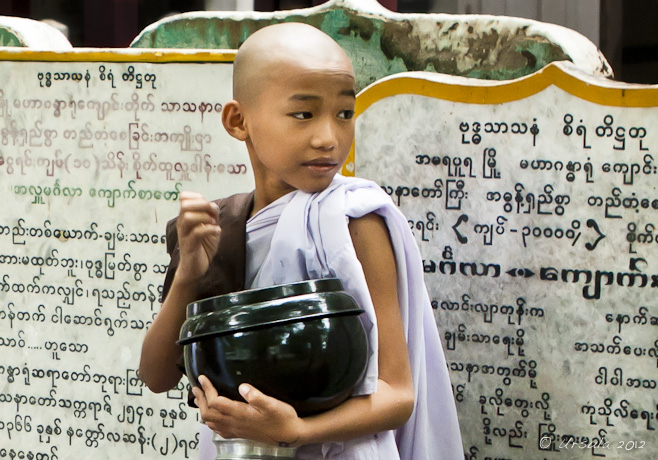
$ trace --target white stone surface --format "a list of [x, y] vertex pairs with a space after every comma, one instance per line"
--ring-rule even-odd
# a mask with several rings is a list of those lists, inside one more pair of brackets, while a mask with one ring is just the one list
[[17, 35], [25, 45], [27, 47], [37, 50], [70, 50], [72, 46], [64, 34], [54, 27], [46, 23], [25, 18], [5, 16], [0, 16], [0, 28], [5, 28]]
[[[407, 215], [428, 267], [427, 279], [450, 366], [468, 459], [590, 458], [594, 452], [621, 459], [653, 459], [658, 411], [656, 396], [658, 304], [656, 300], [658, 201], [656, 165], [658, 88], [609, 82], [560, 64], [561, 74], [552, 67], [516, 82], [490, 82], [430, 74], [405, 74], [381, 82], [357, 96], [361, 106], [381, 85], [397, 85], [400, 94], [373, 103], [357, 120], [356, 173], [380, 182]], [[159, 308], [158, 291], [168, 259], [162, 238], [166, 221], [177, 214], [176, 192], [190, 188], [214, 198], [253, 188], [245, 147], [224, 134], [217, 107], [230, 98], [230, 63], [164, 63], [168, 57], [210, 59], [213, 53], [128, 50], [109, 52], [77, 50], [83, 61], [76, 62], [70, 53], [48, 53], [53, 62], [16, 62], [25, 51], [13, 50], [0, 63], [0, 450], [49, 459], [194, 458], [198, 415], [186, 407], [184, 385], [166, 395], [153, 395], [139, 383], [136, 372], [145, 327]], [[594, 283], [572, 282], [575, 274], [561, 269], [622, 273], [593, 300]], [[604, 435], [610, 450], [560, 448], [567, 434], [591, 438]], [[542, 266], [559, 269], [558, 281], [541, 281]], [[431, 96], [403, 94], [419, 82]], [[538, 91], [519, 100], [519, 90], [534, 85]], [[615, 105], [623, 88], [626, 102], [645, 107]], [[457, 266], [453, 276], [445, 263], [450, 256]], [[565, 90], [582, 87], [580, 96]], [[637, 287], [645, 274], [648, 286]]]
[[[658, 417], [658, 295], [658, 249], [655, 230], [658, 223], [658, 172], [655, 158], [658, 136], [653, 124], [658, 117], [658, 87], [615, 84], [592, 77], [572, 80], [573, 68], [561, 65], [553, 80], [533, 75], [516, 82], [485, 82], [424, 73], [396, 75], [361, 92], [359, 100], [372, 102], [357, 119], [356, 174], [379, 182], [407, 216], [425, 260], [426, 277], [451, 372], [467, 458], [591, 458], [594, 453], [617, 459], [654, 459]], [[582, 95], [566, 92], [576, 80], [593, 85]], [[622, 87], [630, 105], [639, 99], [645, 107], [620, 107]], [[611, 284], [596, 288], [596, 277], [606, 279], [605, 271], [614, 274]], [[586, 448], [595, 437], [608, 443], [607, 448]], [[528, 97], [518, 97], [521, 85], [536, 87]], [[575, 448], [568, 435], [587, 441]]]
[[[244, 146], [227, 135], [220, 122], [220, 108], [231, 96], [231, 63], [139, 63], [146, 55], [155, 61], [167, 53], [95, 52], [94, 57], [108, 60], [99, 62], [0, 62], [0, 327], [0, 453], [12, 451], [26, 458], [70, 459], [165, 458], [177, 459], [194, 458], [198, 432], [196, 411], [187, 408], [185, 382], [169, 394], [153, 395], [136, 377], [144, 330], [159, 309], [159, 291], [168, 259], [163, 238], [166, 221], [178, 214], [177, 196], [180, 190], [196, 190], [214, 198], [253, 188], [253, 181]], [[72, 53], [59, 56], [70, 61]], [[117, 62], [118, 57], [135, 61]], [[80, 52], [89, 60], [89, 51]]]

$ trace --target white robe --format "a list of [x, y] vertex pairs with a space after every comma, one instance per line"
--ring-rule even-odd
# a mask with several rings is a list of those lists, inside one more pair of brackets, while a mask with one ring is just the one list
[[[305, 460], [328, 459], [353, 460], [462, 460], [464, 456], [458, 421], [446, 363], [430, 302], [424, 282], [422, 260], [416, 243], [405, 218], [386, 193], [372, 181], [336, 176], [330, 186], [322, 192], [311, 194], [300, 191], [291, 192], [258, 212], [247, 223], [247, 288], [254, 288], [318, 278], [335, 277], [342, 279], [345, 290], [354, 297], [366, 313], [361, 317], [367, 330], [370, 356], [365, 376], [352, 395], [372, 394], [376, 391], [378, 377], [377, 360], [378, 341], [375, 312], [361, 266], [356, 256], [348, 227], [349, 218], [359, 218], [374, 211], [386, 221], [394, 249], [398, 279], [398, 296], [409, 353], [414, 384], [415, 408], [410, 420], [399, 429], [349, 441], [310, 445], [299, 447], [296, 458]], [[204, 460], [214, 457], [200, 457]]]

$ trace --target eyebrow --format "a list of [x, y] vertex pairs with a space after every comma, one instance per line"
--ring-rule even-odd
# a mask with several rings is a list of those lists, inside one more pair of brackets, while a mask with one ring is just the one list
[[[294, 101], [302, 101], [317, 100], [321, 98], [317, 95], [311, 94], [306, 94], [303, 93], [299, 94], [295, 94], [290, 97], [289, 100]], [[340, 91], [339, 96], [356, 97], [356, 92], [352, 89], [348, 89]]]

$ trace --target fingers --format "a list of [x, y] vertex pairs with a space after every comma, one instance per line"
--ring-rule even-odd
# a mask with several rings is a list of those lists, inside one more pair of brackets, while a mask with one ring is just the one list
[[180, 235], [184, 236], [192, 232], [200, 233], [217, 232], [218, 228], [218, 207], [216, 203], [207, 201], [202, 195], [194, 192], [181, 192], [180, 215], [178, 221], [178, 230]]
[[201, 194], [186, 191], [180, 194], [180, 212], [177, 222], [178, 243], [180, 250], [180, 258], [179, 269], [176, 274], [178, 280], [187, 282], [196, 280], [205, 273], [218, 248], [221, 235], [221, 230], [218, 224], [219, 216], [219, 210], [216, 203], [207, 201]]
[[[228, 439], [236, 436], [232, 429], [234, 408], [231, 405], [232, 401], [224, 397], [218, 396], [211, 384], [209, 388], [206, 384], [206, 391], [198, 387], [194, 387], [192, 390], [195, 396], [195, 403], [199, 408], [201, 418], [208, 427]], [[209, 394], [205, 394], [207, 390]]]
[[244, 404], [219, 395], [217, 391], [208, 378], [202, 375], [198, 378], [201, 388], [195, 386], [192, 390], [195, 396], [195, 402], [200, 409], [203, 417], [204, 413], [216, 412], [225, 415], [231, 415], [241, 408]]
[[283, 439], [292, 442], [298, 438], [300, 420], [292, 406], [264, 394], [249, 384], [241, 384], [238, 390], [246, 402], [236, 401], [220, 396], [210, 381], [204, 376], [199, 376], [199, 387], [193, 388], [196, 403], [200, 410], [201, 417], [208, 427], [226, 438], [233, 438], [237, 437], [269, 442]]
[[213, 399], [218, 397], [218, 392], [210, 381], [205, 375], [201, 375], [198, 379], [202, 389], [205, 394], [209, 399]]
[[206, 200], [203, 195], [195, 192], [183, 191], [180, 195], [180, 203], [181, 207], [184, 211], [199, 212], [208, 212], [211, 216], [215, 217], [217, 213], [217, 207], [216, 203]]
[[202, 414], [206, 411], [207, 411], [207, 400], [205, 396], [204, 392], [197, 387], [193, 387], [192, 390], [193, 393], [195, 398], [194, 401], [195, 405], [199, 408]]
[[247, 403], [236, 401], [219, 395], [215, 388], [207, 377], [201, 375], [198, 380], [201, 387], [194, 387], [192, 390], [195, 397], [195, 402], [202, 412], [214, 410], [225, 415], [236, 414], [241, 411], [247, 411], [249, 406], [257, 411], [261, 413], [269, 413], [276, 412], [281, 402], [264, 394], [252, 386], [247, 384], [240, 384], [239, 391]]

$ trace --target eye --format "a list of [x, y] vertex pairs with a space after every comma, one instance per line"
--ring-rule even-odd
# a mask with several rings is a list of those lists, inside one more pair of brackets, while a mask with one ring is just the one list
[[295, 118], [299, 120], [307, 120], [312, 118], [313, 116], [311, 112], [297, 112], [289, 114], [294, 118]]
[[354, 111], [352, 110], [344, 110], [340, 112], [339, 111], [338, 117], [339, 119], [343, 119], [348, 120], [353, 118], [354, 116]]

